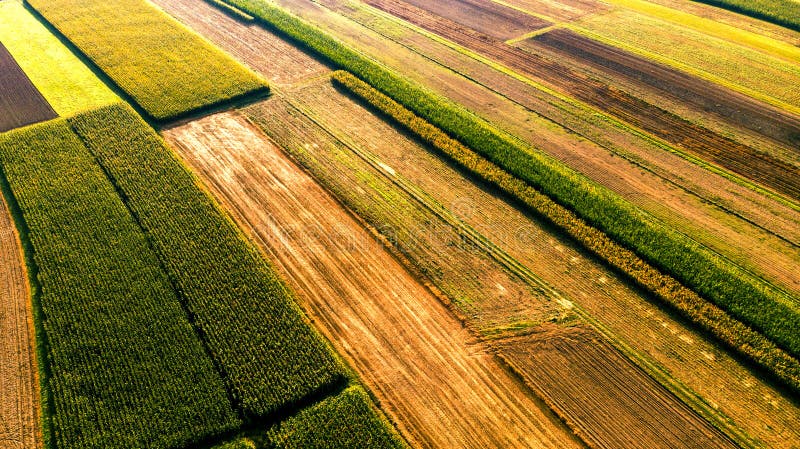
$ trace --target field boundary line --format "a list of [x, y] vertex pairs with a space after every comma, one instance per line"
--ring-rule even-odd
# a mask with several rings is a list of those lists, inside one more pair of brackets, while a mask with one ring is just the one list
[[[516, 72], [502, 64], [474, 52], [456, 43], [428, 31], [411, 23], [391, 15], [369, 5], [362, 4], [376, 14], [401, 25], [411, 30], [496, 70], [579, 109], [590, 115], [597, 117], [607, 122], [616, 128], [652, 143], [659, 147], [713, 173], [721, 176], [733, 182], [774, 200], [800, 213], [800, 204], [778, 193], [705, 160], [673, 146], [641, 129], [591, 106], [579, 100], [568, 97], [547, 87], [532, 79]], [[558, 108], [564, 110], [563, 106], [553, 104]], [[522, 141], [518, 136], [512, 136], [517, 140]], [[448, 67], [436, 61], [444, 67]]]
[[558, 22], [546, 27], [535, 30], [530, 32], [510, 39], [503, 42], [508, 45], [512, 45], [519, 42], [541, 35], [556, 29], [563, 28], [566, 24]]
[[[598, 330], [619, 351], [647, 374], [720, 431], [739, 442], [747, 443], [747, 447], [758, 447], [750, 436], [740, 429], [731, 424], [731, 419], [721, 412], [715, 410], [697, 394], [673, 377], [661, 367], [620, 340], [615, 334], [593, 317], [580, 306], [550, 285], [517, 260], [469, 225], [456, 217], [444, 206], [402, 176], [388, 170], [378, 157], [354, 143], [337, 131], [326, 126], [309, 110], [292, 99], [283, 97], [297, 110], [343, 145], [422, 206], [455, 230], [463, 237], [467, 238], [481, 250], [506, 269], [532, 287], [543, 290], [567, 311], [572, 311]], [[490, 339], [479, 333], [480, 338], [488, 343], [505, 340], [504, 336]], [[507, 338], [518, 338], [522, 333]], [[515, 368], [515, 374], [521, 375]], [[409, 260], [404, 262], [414, 264]]]

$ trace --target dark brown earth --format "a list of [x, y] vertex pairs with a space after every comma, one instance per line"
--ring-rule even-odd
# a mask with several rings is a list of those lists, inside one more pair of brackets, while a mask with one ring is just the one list
[[58, 116], [49, 104], [22, 70], [8, 50], [0, 42], [0, 133], [19, 127], [55, 118]]
[[800, 199], [800, 169], [751, 147], [732, 140], [686, 120], [617, 88], [599, 81], [543, 56], [506, 45], [499, 40], [407, 3], [395, 0], [364, 0], [373, 6], [495, 60], [521, 73], [542, 81], [565, 93], [600, 109], [673, 144], [705, 160], [718, 165], [794, 199]]

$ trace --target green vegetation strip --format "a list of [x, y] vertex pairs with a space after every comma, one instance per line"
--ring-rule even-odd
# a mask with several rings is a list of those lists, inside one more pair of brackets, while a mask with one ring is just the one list
[[339, 71], [333, 73], [334, 83], [362, 99], [463, 167], [504, 191], [546, 218], [612, 266], [625, 273], [642, 286], [727, 344], [767, 369], [787, 384], [800, 391], [800, 363], [761, 334], [749, 328], [719, 308], [708, 302], [670, 277], [659, 272], [633, 253], [614, 242], [607, 236], [578, 217], [572, 212], [466, 147], [423, 119], [417, 116], [393, 100], [347, 72]]
[[[594, 183], [565, 165], [503, 133], [457, 104], [410, 82], [279, 7], [263, 0], [225, 0], [244, 10], [338, 66], [347, 69], [381, 92], [445, 132], [497, 166], [546, 195], [604, 233], [622, 247], [630, 250], [657, 269], [671, 276], [746, 324], [761, 332], [795, 357], [800, 355], [800, 306], [797, 299], [758, 278], [645, 213], [612, 192]], [[631, 264], [631, 274], [636, 271]]]
[[221, 51], [187, 29], [145, 0], [25, 0], [107, 75], [155, 120], [164, 121], [177, 118], [199, 109], [207, 108], [267, 89], [266, 82]]
[[205, 341], [232, 394], [235, 404], [248, 417], [272, 417], [338, 387], [345, 381], [344, 368], [321, 337], [311, 326], [274, 270], [265, 260], [155, 132], [128, 107], [115, 105], [73, 118], [70, 123], [97, 158], [123, 196], [149, 238]]
[[800, 3], [796, 0], [692, 0], [697, 2], [712, 5], [773, 23], [796, 31], [800, 31]]
[[48, 344], [45, 350], [50, 375], [47, 381], [53, 403], [51, 420], [56, 447], [63, 448], [147, 447], [162, 448], [181, 446], [236, 428], [240, 423], [225, 392], [223, 381], [214, 369], [144, 234], [93, 157], [64, 120], [56, 120], [0, 135], [0, 165], [26, 226], [39, 277], [41, 318]]

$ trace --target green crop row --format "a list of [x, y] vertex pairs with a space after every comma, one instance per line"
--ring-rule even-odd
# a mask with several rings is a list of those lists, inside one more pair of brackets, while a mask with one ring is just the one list
[[161, 121], [177, 118], [190, 112], [268, 89], [266, 82], [221, 51], [190, 31], [145, 0], [25, 0], [29, 4], [105, 73], [143, 109], [154, 119]]
[[793, 0], [692, 0], [697, 2], [704, 3], [726, 9], [789, 28], [796, 31], [800, 31], [800, 2]]
[[194, 324], [206, 341], [213, 358], [224, 375], [236, 405], [248, 416], [263, 416], [275, 413], [309, 396], [339, 385], [344, 379], [343, 369], [325, 342], [312, 328], [275, 271], [209, 195], [199, 187], [199, 182], [152, 129], [129, 108], [115, 104], [71, 119], [70, 123], [96, 157], [122, 195], [144, 230], [191, 315]]
[[346, 46], [323, 31], [265, 0], [224, 0], [256, 17], [336, 65], [347, 70], [509, 173], [546, 195], [604, 233], [621, 246], [630, 250], [657, 269], [671, 276], [746, 324], [761, 332], [794, 356], [800, 355], [800, 306], [798, 300], [744, 270], [637, 208], [609, 190], [589, 180], [560, 162], [498, 130], [462, 107], [411, 82]]
[[692, 291], [682, 286], [670, 277], [659, 272], [630, 251], [615, 243], [600, 231], [590, 226], [572, 212], [480, 156], [432, 125], [349, 73], [341, 70], [333, 73], [334, 84], [343, 88], [369, 104], [461, 166], [515, 198], [563, 230], [582, 245], [614, 267], [630, 276], [635, 281], [730, 346], [764, 367], [787, 384], [800, 391], [800, 363], [761, 334], [747, 327], [717, 307], [704, 300]]
[[49, 344], [44, 348], [48, 388], [52, 399], [51, 423], [56, 447], [64, 448], [152, 447], [165, 448], [183, 445], [236, 428], [240, 423], [228, 398], [223, 383], [180, 304], [146, 237], [89, 151], [64, 120], [57, 120], [0, 135], [0, 171], [5, 177], [25, 223], [40, 286], [41, 322]]

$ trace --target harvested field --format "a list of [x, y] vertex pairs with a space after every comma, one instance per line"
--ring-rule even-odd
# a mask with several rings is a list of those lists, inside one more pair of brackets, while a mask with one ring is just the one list
[[698, 78], [625, 51], [588, 38], [567, 29], [557, 29], [519, 43], [518, 47], [537, 53], [543, 48], [556, 52], [559, 56], [572, 59], [602, 72], [644, 85], [669, 96], [678, 101], [692, 106], [706, 113], [715, 115], [726, 121], [775, 140], [800, 153], [800, 118], [781, 111], [745, 96], [731, 91], [714, 83]]
[[0, 193], [0, 392], [0, 445], [8, 449], [34, 449], [42, 446], [39, 423], [39, 388], [35, 354], [35, 337], [34, 333], [31, 300], [21, 245], [6, 202]]
[[594, 448], [632, 448], [649, 449], [737, 447], [720, 432], [701, 419], [689, 408], [628, 360], [623, 357], [591, 328], [581, 326], [565, 328], [554, 326], [543, 326], [536, 333], [495, 343], [500, 353], [548, 402], [574, 425]]
[[297, 293], [304, 308], [375, 393], [383, 407], [413, 444], [423, 447], [580, 447], [576, 439], [522, 384], [505, 372], [496, 359], [456, 320], [439, 300], [412, 278], [352, 216], [342, 208], [303, 171], [287, 159], [281, 150], [236, 114], [220, 114], [165, 131], [165, 136], [253, 237], [274, 260]]
[[[408, 181], [482, 234], [594, 317], [623, 343], [658, 368], [658, 372], [688, 388], [690, 400], [697, 401], [726, 423], [742, 429], [754, 439], [772, 447], [791, 448], [791, 441], [800, 439], [800, 432], [793, 423], [800, 419], [800, 409], [797, 404], [783, 397], [781, 391], [764, 379], [763, 373], [750, 371], [710, 338], [657, 305], [622, 279], [553, 231], [539, 220], [521, 211], [496, 194], [450, 166], [433, 154], [351, 100], [335, 94], [334, 89], [327, 85], [307, 87], [293, 94], [293, 98], [314, 114], [314, 120], [338, 138], [352, 142], [374, 154], [380, 163]], [[298, 131], [295, 118], [283, 113], [273, 100], [248, 108], [246, 113], [264, 117], [262, 121], [285, 136], [277, 141], [291, 150], [294, 155], [305, 153], [325, 162], [323, 170], [327, 172], [338, 165], [342, 167], [329, 178], [340, 189], [359, 199], [373, 197], [369, 190], [375, 188], [347, 157], [330, 150], [330, 136], [314, 139], [313, 135]], [[363, 207], [387, 223], [403, 223], [392, 217], [410, 212], [398, 207], [388, 210], [373, 202]], [[483, 301], [496, 301], [488, 298], [479, 298], [470, 310], [479, 310]], [[475, 328], [481, 328], [482, 313], [474, 313]], [[378, 190], [378, 194], [394, 197], [392, 191]], [[426, 252], [420, 251], [420, 257], [431, 257]], [[403, 228], [389, 227], [400, 234]]]
[[588, 14], [600, 12], [608, 9], [608, 5], [595, 0], [504, 0], [503, 3], [507, 4], [519, 9], [559, 20], [566, 21], [574, 20]]
[[289, 85], [307, 78], [318, 76], [331, 71], [326, 65], [312, 58], [295, 46], [290, 44], [263, 27], [252, 23], [242, 23], [205, 1], [187, 0], [152, 0], [156, 5], [218, 46], [266, 78], [273, 85]]
[[432, 14], [446, 18], [467, 28], [472, 29], [497, 39], [506, 40], [551, 25], [548, 21], [523, 13], [518, 10], [496, 3], [490, 0], [441, 0], [437, 1], [419, 0], [407, 0], [408, 3], [425, 10]]
[[543, 81], [572, 96], [619, 118], [710, 162], [718, 165], [794, 199], [800, 199], [800, 169], [755, 149], [722, 136], [609, 85], [602, 83], [542, 56], [508, 46], [497, 40], [441, 17], [436, 16], [406, 3], [393, 0], [365, 0], [371, 5], [488, 57], [524, 74]]
[[13, 57], [2, 43], [0, 43], [0, 133], [19, 127], [55, 118], [58, 116], [53, 109], [22, 70]]

